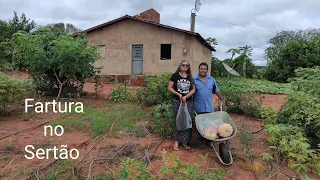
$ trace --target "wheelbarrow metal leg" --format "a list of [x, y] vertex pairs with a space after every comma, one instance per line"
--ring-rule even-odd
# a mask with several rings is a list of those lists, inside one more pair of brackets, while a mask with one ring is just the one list
[[[212, 147], [221, 163], [224, 165], [228, 165], [227, 166], [232, 164], [233, 162], [233, 158], [231, 152], [229, 148], [229, 141], [227, 140], [226, 142], [220, 142], [218, 143], [210, 142], [210, 147]], [[225, 151], [222, 153], [226, 153], [230, 156], [227, 158], [231, 160], [229, 161], [231, 162], [225, 163], [220, 154], [221, 149], [220, 146], [222, 146], [223, 151]], [[215, 147], [215, 145], [216, 143], [218, 147]], [[221, 143], [221, 145], [219, 144]]]

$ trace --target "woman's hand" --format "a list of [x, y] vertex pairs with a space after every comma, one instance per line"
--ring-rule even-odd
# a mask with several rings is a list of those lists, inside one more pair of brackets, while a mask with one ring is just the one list
[[185, 103], [186, 103], [186, 101], [187, 97], [185, 96], [182, 97], [182, 102]]
[[186, 96], [184, 96], [181, 98], [182, 106], [183, 107], [184, 107], [186, 103], [186, 98], [187, 100]]

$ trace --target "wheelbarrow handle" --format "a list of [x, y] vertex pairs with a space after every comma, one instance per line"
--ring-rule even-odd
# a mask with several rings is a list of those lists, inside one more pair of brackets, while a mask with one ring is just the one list
[[222, 104], [220, 103], [220, 99], [218, 99], [218, 103], [220, 104], [220, 111], [222, 111]]
[[[220, 111], [222, 111], [222, 105], [220, 103]], [[193, 110], [196, 116], [198, 115], [196, 111], [194, 110]]]

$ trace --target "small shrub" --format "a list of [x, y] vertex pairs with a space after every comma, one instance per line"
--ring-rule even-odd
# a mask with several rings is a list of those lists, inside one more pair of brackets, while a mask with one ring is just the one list
[[312, 144], [314, 146], [320, 143], [320, 95], [320, 90], [319, 92], [320, 84], [320, 67], [316, 67], [314, 68], [299, 68], [295, 70], [296, 78], [291, 79], [292, 86], [293, 92], [289, 94], [287, 101], [282, 107], [279, 112], [277, 121], [280, 123], [293, 125], [294, 126], [298, 126], [304, 129], [308, 138], [313, 141]]
[[128, 158], [121, 163], [120, 169], [118, 172], [118, 179], [158, 179], [207, 179], [220, 180], [222, 176], [226, 176], [226, 172], [224, 170], [220, 169], [205, 168], [201, 167], [201, 169], [199, 164], [182, 164], [178, 156], [173, 154], [168, 154], [163, 150], [162, 157], [162, 161], [165, 165], [161, 166], [160, 174], [161, 178], [156, 177], [151, 175], [145, 163], [143, 163], [140, 161]]
[[[319, 92], [320, 86], [320, 65], [319, 67], [311, 68], [299, 68], [295, 70], [296, 77], [291, 79], [290, 80], [292, 84], [292, 89], [295, 91], [301, 91], [312, 95], [318, 97], [320, 97], [320, 90]], [[318, 102], [320, 101], [318, 98]]]
[[[165, 179], [207, 179], [220, 180], [222, 176], [226, 176], [226, 172], [224, 170], [220, 169], [214, 169], [202, 167], [198, 164], [185, 164], [181, 163], [180, 159], [177, 155], [171, 154], [167, 154], [165, 150], [163, 150], [162, 157], [162, 161], [164, 162], [164, 166], [161, 167], [161, 171], [160, 172], [161, 176]], [[204, 161], [206, 157], [204, 159], [202, 156], [202, 160]]]
[[231, 91], [227, 91], [223, 92], [224, 100], [224, 110], [225, 108], [228, 113], [242, 113], [246, 114], [250, 116], [259, 116], [262, 103], [262, 101], [260, 95], [256, 93], [242, 93], [239, 91], [235, 91], [229, 90]]
[[140, 120], [141, 119], [150, 117], [151, 113], [146, 111], [143, 109], [133, 109], [129, 108], [125, 109], [123, 107], [119, 107], [115, 106], [108, 110], [97, 110], [91, 107], [86, 107], [83, 114], [79, 115], [73, 119], [58, 119], [53, 122], [52, 125], [62, 125], [66, 131], [75, 129], [81, 131], [91, 131], [92, 135], [97, 135], [106, 130], [110, 129], [114, 121], [117, 120], [113, 127], [114, 132], [120, 130], [128, 132], [133, 132], [135, 129], [134, 121]]
[[4, 107], [10, 104], [16, 103], [21, 101], [25, 98], [26, 94], [30, 89], [31, 91], [32, 86], [30, 82], [30, 81], [22, 79], [11, 78], [1, 73], [0, 74], [0, 105], [3, 105]]
[[119, 177], [119, 179], [146, 179], [144, 180], [151, 179], [156, 179], [155, 177], [151, 175], [147, 167], [147, 165], [140, 161], [129, 158], [125, 159], [127, 160], [122, 161], [118, 175]]
[[154, 116], [154, 132], [164, 137], [167, 137], [172, 135], [174, 126], [173, 121], [173, 117], [172, 104], [170, 103], [161, 103], [155, 107]]
[[270, 107], [265, 107], [267, 108], [262, 108], [260, 112], [260, 116], [262, 120], [268, 124], [275, 124], [277, 119], [277, 114], [278, 112], [274, 109]]
[[315, 140], [314, 144], [318, 144], [320, 136], [320, 103], [317, 103], [317, 98], [309, 94], [302, 92], [296, 92], [289, 95], [287, 102], [283, 105], [278, 114], [277, 123], [289, 124], [294, 126], [303, 127], [306, 132], [308, 137]]
[[305, 137], [305, 133], [303, 129], [295, 126], [280, 124], [275, 125], [267, 125], [265, 128], [266, 131], [272, 135], [267, 141], [271, 144], [270, 148], [279, 151], [283, 159], [288, 161], [288, 166], [296, 171], [301, 177], [306, 177], [309, 172], [309, 170], [313, 170], [316, 174], [320, 175], [320, 161], [319, 154], [317, 154], [315, 150], [311, 149], [311, 145], [309, 144], [309, 140]]
[[115, 102], [123, 102], [131, 100], [132, 93], [131, 92], [126, 86], [118, 86], [118, 88], [116, 89], [112, 88], [110, 94], [110, 99]]
[[141, 89], [137, 91], [137, 100], [142, 104], [147, 106], [156, 105], [162, 102], [166, 102], [171, 100], [172, 96], [172, 95], [168, 90], [168, 84], [170, 80], [170, 78], [172, 74], [170, 73], [164, 73], [159, 76], [154, 77], [150, 76], [145, 76], [146, 87]]

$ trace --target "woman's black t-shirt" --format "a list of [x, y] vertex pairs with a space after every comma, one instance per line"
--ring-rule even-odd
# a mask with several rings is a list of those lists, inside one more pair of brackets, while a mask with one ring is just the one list
[[[171, 76], [170, 80], [174, 82], [173, 89], [177, 92], [183, 96], [187, 95], [192, 89], [192, 83], [191, 83], [189, 75], [185, 78], [181, 77], [179, 73], [177, 72]], [[173, 97], [178, 100], [180, 100], [179, 96], [178, 96], [174, 94]], [[188, 101], [192, 100], [192, 96], [187, 99], [187, 101]]]

